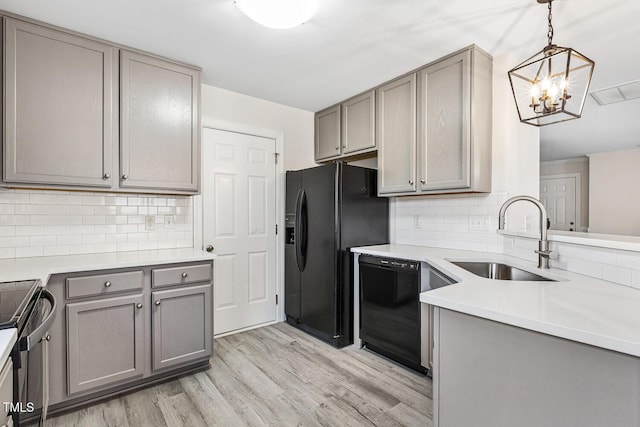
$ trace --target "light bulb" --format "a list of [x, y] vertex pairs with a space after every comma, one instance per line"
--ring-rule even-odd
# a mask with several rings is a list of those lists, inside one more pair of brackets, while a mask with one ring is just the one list
[[318, 0], [234, 0], [235, 4], [243, 13], [256, 22], [264, 26], [275, 29], [288, 29], [302, 24], [308, 20], [315, 13], [318, 4]]

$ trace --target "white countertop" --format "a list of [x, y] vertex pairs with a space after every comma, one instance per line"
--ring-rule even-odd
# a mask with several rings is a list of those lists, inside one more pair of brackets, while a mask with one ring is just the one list
[[34, 279], [40, 279], [43, 284], [47, 283], [49, 276], [53, 274], [129, 267], [209, 260], [215, 259], [216, 255], [195, 248], [186, 248], [182, 249], [171, 249], [140, 251], [86, 254], [59, 256], [6, 259], [0, 260], [0, 282]]
[[9, 328], [0, 330], [0, 370], [9, 356], [12, 349], [17, 339], [17, 332], [16, 328]]
[[[558, 269], [543, 270], [537, 269], [535, 264], [506, 255], [405, 245], [379, 245], [351, 249], [353, 252], [388, 257], [392, 257], [426, 262], [456, 280], [456, 284], [425, 292], [420, 295], [421, 302], [563, 338], [640, 357], [640, 290]], [[540, 282], [497, 280], [481, 278], [447, 261], [477, 261], [490, 260], [501, 261], [558, 281], [554, 282]]]

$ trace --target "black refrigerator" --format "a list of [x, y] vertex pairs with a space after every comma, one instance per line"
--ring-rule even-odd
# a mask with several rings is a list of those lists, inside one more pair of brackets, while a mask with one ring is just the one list
[[388, 198], [377, 197], [377, 185], [376, 170], [336, 163], [297, 171], [286, 171], [285, 247], [285, 315], [288, 323], [337, 347], [342, 347], [353, 343], [353, 255], [350, 251], [351, 247], [388, 243]]

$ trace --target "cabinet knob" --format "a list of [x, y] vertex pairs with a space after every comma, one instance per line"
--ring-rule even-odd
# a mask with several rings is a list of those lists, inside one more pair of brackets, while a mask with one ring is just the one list
[[215, 248], [211, 245], [207, 245], [205, 249], [208, 252], [212, 252], [214, 249]]
[[162, 303], [161, 302], [160, 300], [156, 300], [154, 304], [157, 306], [158, 306]]
[[125, 175], [122, 175], [122, 180], [126, 180], [128, 179], [128, 175], [127, 174], [123, 174]]
[[141, 309], [143, 306], [143, 304], [141, 303], [139, 303], [135, 306], [139, 309]]
[[188, 274], [185, 272], [184, 271], [181, 275], [181, 276], [183, 279], [188, 277]]
[[51, 337], [49, 334], [45, 336], [40, 340], [43, 341], [51, 341]]
[[422, 179], [420, 180], [421, 184], [425, 184], [426, 182], [426, 180], [424, 179]]
[[411, 186], [412, 184], [413, 186], [414, 182], [413, 180], [409, 180], [408, 182]]
[[103, 179], [106, 180], [110, 178], [112, 176], [108, 173], [106, 173], [103, 175]]
[[104, 284], [104, 286], [108, 288], [111, 287], [112, 283], [110, 281], [106, 281]]

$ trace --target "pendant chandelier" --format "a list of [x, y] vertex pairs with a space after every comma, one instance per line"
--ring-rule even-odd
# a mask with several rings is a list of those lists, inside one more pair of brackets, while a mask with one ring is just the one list
[[580, 118], [591, 79], [595, 62], [571, 48], [553, 45], [552, 7], [552, 0], [537, 0], [538, 3], [548, 3], [548, 43], [546, 47], [508, 72], [509, 78], [519, 117], [521, 122], [536, 126], [542, 126], [559, 122]]
[[302, 24], [308, 20], [315, 12], [317, 8], [317, 0], [233, 0], [237, 7], [248, 17], [258, 23], [269, 28], [278, 29], [288, 29]]

